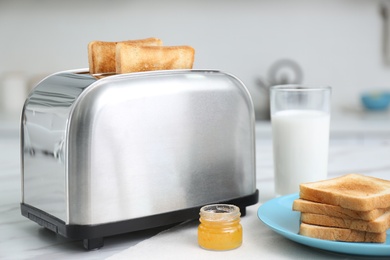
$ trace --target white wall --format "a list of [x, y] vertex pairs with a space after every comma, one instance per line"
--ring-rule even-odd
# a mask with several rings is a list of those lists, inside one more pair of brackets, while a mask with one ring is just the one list
[[331, 85], [333, 89], [333, 106], [337, 110], [343, 107], [358, 107], [360, 91], [382, 87], [390, 88], [390, 67], [384, 65], [381, 48], [382, 38], [382, 25], [379, 12], [380, 0], [244, 0], [240, 1], [228, 0], [196, 0], [190, 1], [170, 0], [166, 1], [140, 0], [136, 1], [114, 0], [61, 1], [57, 0], [1, 0], [0, 5], [0, 76], [9, 72], [20, 71], [28, 78], [57, 71], [83, 67], [87, 67], [87, 43], [92, 40], [104, 40], [111, 41], [142, 38], [154, 36], [162, 39], [165, 45], [191, 44], [196, 50], [195, 68], [204, 69], [218, 69], [235, 74], [245, 83], [252, 93], [257, 111], [263, 110], [265, 97], [256, 84], [256, 78], [265, 77], [272, 63], [279, 59], [290, 58], [299, 63], [304, 71], [304, 83], [310, 84]]

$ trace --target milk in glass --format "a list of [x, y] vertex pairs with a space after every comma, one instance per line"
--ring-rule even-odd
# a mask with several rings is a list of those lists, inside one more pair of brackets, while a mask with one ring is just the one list
[[273, 113], [272, 118], [273, 140], [276, 194], [281, 195], [298, 192], [300, 183], [315, 181], [326, 179], [327, 175], [329, 136], [329, 131], [330, 117], [329, 113], [315, 110], [286, 110]]

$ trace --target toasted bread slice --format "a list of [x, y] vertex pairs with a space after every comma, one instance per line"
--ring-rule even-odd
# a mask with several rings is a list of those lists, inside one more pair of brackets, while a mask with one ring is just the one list
[[[110, 73], [116, 73], [116, 64], [115, 60], [116, 56], [116, 46], [118, 42], [91, 41], [88, 45], [88, 50], [89, 70], [91, 74]], [[146, 38], [146, 39], [123, 41], [125, 42], [137, 45], [147, 45], [158, 46], [162, 45], [162, 41], [157, 38]]]
[[300, 198], [303, 199], [322, 203], [334, 205], [353, 210], [362, 211], [367, 211], [379, 208], [386, 208], [390, 207], [390, 181], [358, 174], [348, 174], [343, 176], [318, 182], [306, 183], [300, 185]]
[[376, 219], [371, 221], [352, 219], [341, 218], [335, 217], [319, 214], [305, 213], [301, 213], [301, 221], [304, 223], [324, 226], [333, 227], [347, 228], [349, 229], [377, 233], [386, 232], [386, 230], [390, 228], [390, 211], [382, 215]]
[[189, 46], [143, 46], [124, 43], [117, 43], [116, 60], [116, 73], [125, 73], [146, 71], [180, 69], [191, 69], [194, 61], [194, 49]]
[[299, 211], [303, 213], [308, 213], [321, 214], [341, 218], [358, 219], [367, 221], [371, 221], [377, 218], [385, 213], [385, 212], [390, 211], [390, 208], [384, 208], [376, 209], [368, 211], [359, 211], [342, 208], [343, 207], [333, 205], [320, 203], [301, 199], [296, 199], [293, 203], [293, 211]]
[[374, 233], [362, 231], [353, 230], [344, 228], [328, 227], [307, 224], [305, 223], [301, 223], [299, 233], [302, 235], [314, 238], [336, 241], [353, 242], [363, 242], [380, 243], [384, 243], [386, 240], [386, 232], [378, 233]]

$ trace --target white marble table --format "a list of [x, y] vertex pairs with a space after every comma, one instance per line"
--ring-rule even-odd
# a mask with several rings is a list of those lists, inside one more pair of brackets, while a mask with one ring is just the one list
[[[88, 252], [84, 250], [80, 241], [72, 241], [61, 237], [39, 226], [21, 215], [19, 205], [21, 198], [21, 190], [18, 134], [10, 132], [0, 137], [0, 259], [104, 259], [110, 257], [114, 259], [121, 259], [119, 253], [127, 249], [127, 257], [134, 259], [148, 259], [152, 257], [159, 259], [180, 259], [184, 258], [211, 259], [236, 259], [240, 258], [253, 259], [303, 259], [353, 259], [357, 257], [337, 254], [318, 250], [295, 243], [284, 238], [267, 228], [257, 217], [256, 213], [259, 206], [274, 196], [272, 150], [271, 141], [259, 138], [257, 141], [257, 186], [260, 192], [260, 202], [256, 205], [249, 207], [247, 216], [241, 218], [244, 230], [244, 244], [239, 249], [223, 252], [214, 252], [201, 249], [197, 246], [196, 235], [196, 222], [177, 227], [157, 235], [162, 229], [149, 230], [105, 238], [105, 245], [102, 249]], [[347, 173], [356, 172], [378, 177], [390, 179], [390, 144], [386, 142], [364, 143], [345, 143], [335, 142], [330, 145], [329, 170], [329, 178]], [[176, 249], [172, 254], [171, 246]]]

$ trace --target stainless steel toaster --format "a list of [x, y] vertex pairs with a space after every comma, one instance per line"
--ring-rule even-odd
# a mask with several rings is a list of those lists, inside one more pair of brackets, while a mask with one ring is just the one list
[[29, 95], [23, 108], [21, 120], [22, 214], [31, 220], [65, 237], [83, 240], [86, 249], [103, 247], [103, 237], [171, 224], [198, 218], [200, 206], [215, 203], [230, 203], [239, 206], [243, 215], [247, 206], [258, 203], [258, 191], [256, 187], [254, 110], [250, 95], [243, 83], [234, 76], [220, 71], [200, 70], [182, 70], [145, 72], [98, 77], [83, 69], [56, 73], [42, 80]]

